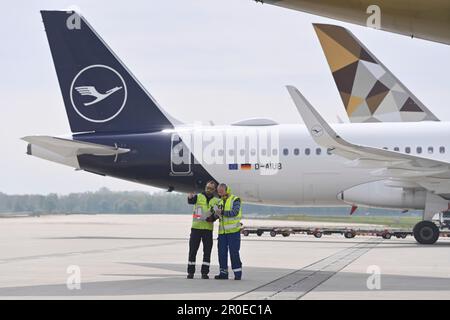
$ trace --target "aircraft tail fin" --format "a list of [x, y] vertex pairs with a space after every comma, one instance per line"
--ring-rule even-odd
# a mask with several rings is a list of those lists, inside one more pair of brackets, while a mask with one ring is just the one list
[[351, 122], [406, 122], [429, 121], [438, 121], [440, 120], [382, 64], [352, 33], [343, 27], [325, 24], [313, 24], [332, 73], [335, 82], [346, 110]]
[[141, 132], [171, 128], [178, 122], [163, 110], [89, 24], [83, 16], [73, 11], [41, 11], [42, 16], [58, 79], [72, 132]]

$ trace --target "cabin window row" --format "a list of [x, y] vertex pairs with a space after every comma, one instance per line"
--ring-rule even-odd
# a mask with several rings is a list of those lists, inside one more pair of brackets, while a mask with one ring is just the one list
[[[415, 153], [420, 154], [425, 153], [432, 154], [438, 151], [441, 155], [446, 153], [446, 149], [443, 145], [438, 148], [430, 147], [424, 148], [419, 146], [415, 148]], [[305, 148], [303, 154], [308, 156], [312, 154], [319, 155], [323, 154], [322, 148]], [[402, 152], [409, 154], [413, 151], [413, 148], [408, 146], [403, 148], [397, 147], [392, 148], [393, 151]], [[299, 156], [301, 152], [300, 148], [292, 148], [292, 155]], [[290, 153], [290, 149], [286, 148], [282, 148], [282, 154], [287, 157]], [[272, 149], [271, 156], [278, 156], [278, 149]], [[261, 154], [264, 156], [268, 155], [267, 153], [267, 149], [261, 149]], [[243, 148], [239, 152], [240, 156], [245, 156], [246, 152]], [[252, 156], [256, 155], [256, 150], [251, 148], [250, 153]], [[230, 156], [234, 156], [234, 150], [231, 149], [228, 151]], [[223, 150], [218, 150], [218, 155], [223, 157]], [[331, 155], [331, 149], [327, 149], [325, 154]], [[389, 150], [387, 146], [382, 149]]]
[[[430, 146], [426, 148], [420, 146], [415, 147], [415, 153], [420, 154], [424, 153], [433, 154], [434, 154], [436, 150], [437, 153], [437, 148], [435, 149], [434, 147]], [[408, 146], [404, 148], [404, 152], [408, 154], [412, 152], [414, 149], [414, 148]], [[446, 153], [446, 149], [444, 146], [440, 146], [438, 149], [438, 151], [440, 154], [444, 154]], [[403, 151], [400, 147], [394, 147], [393, 150], [394, 151], [400, 152]], [[389, 150], [389, 148], [385, 147], [382, 149]]]

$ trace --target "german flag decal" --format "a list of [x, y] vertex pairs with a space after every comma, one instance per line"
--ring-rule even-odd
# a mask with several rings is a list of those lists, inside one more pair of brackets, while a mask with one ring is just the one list
[[241, 164], [240, 166], [241, 170], [251, 170], [251, 164]]

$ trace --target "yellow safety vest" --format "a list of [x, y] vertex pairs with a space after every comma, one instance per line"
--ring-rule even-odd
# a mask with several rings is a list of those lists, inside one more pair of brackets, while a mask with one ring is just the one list
[[205, 195], [201, 193], [197, 194], [197, 199], [193, 209], [192, 228], [196, 229], [209, 230], [213, 231], [213, 223], [206, 221], [206, 218], [211, 215], [211, 208], [218, 204], [219, 200], [218, 198], [214, 197], [210, 199], [209, 204]]
[[[238, 215], [232, 217], [222, 216], [220, 221], [219, 228], [219, 234], [228, 234], [238, 232], [240, 232], [241, 228], [242, 210], [242, 200], [241, 205]], [[234, 195], [229, 195], [225, 202], [221, 199], [218, 205], [223, 207], [223, 211], [232, 211], [234, 201], [239, 198]]]

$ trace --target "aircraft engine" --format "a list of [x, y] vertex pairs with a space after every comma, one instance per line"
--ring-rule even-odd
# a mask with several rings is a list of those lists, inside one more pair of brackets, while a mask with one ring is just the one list
[[376, 181], [355, 186], [344, 191], [338, 194], [338, 199], [342, 200], [347, 203], [353, 205], [360, 205], [364, 206], [388, 208], [401, 209], [412, 209], [421, 210], [425, 208], [426, 196], [426, 191], [402, 182], [397, 183], [385, 180], [383, 181]]

